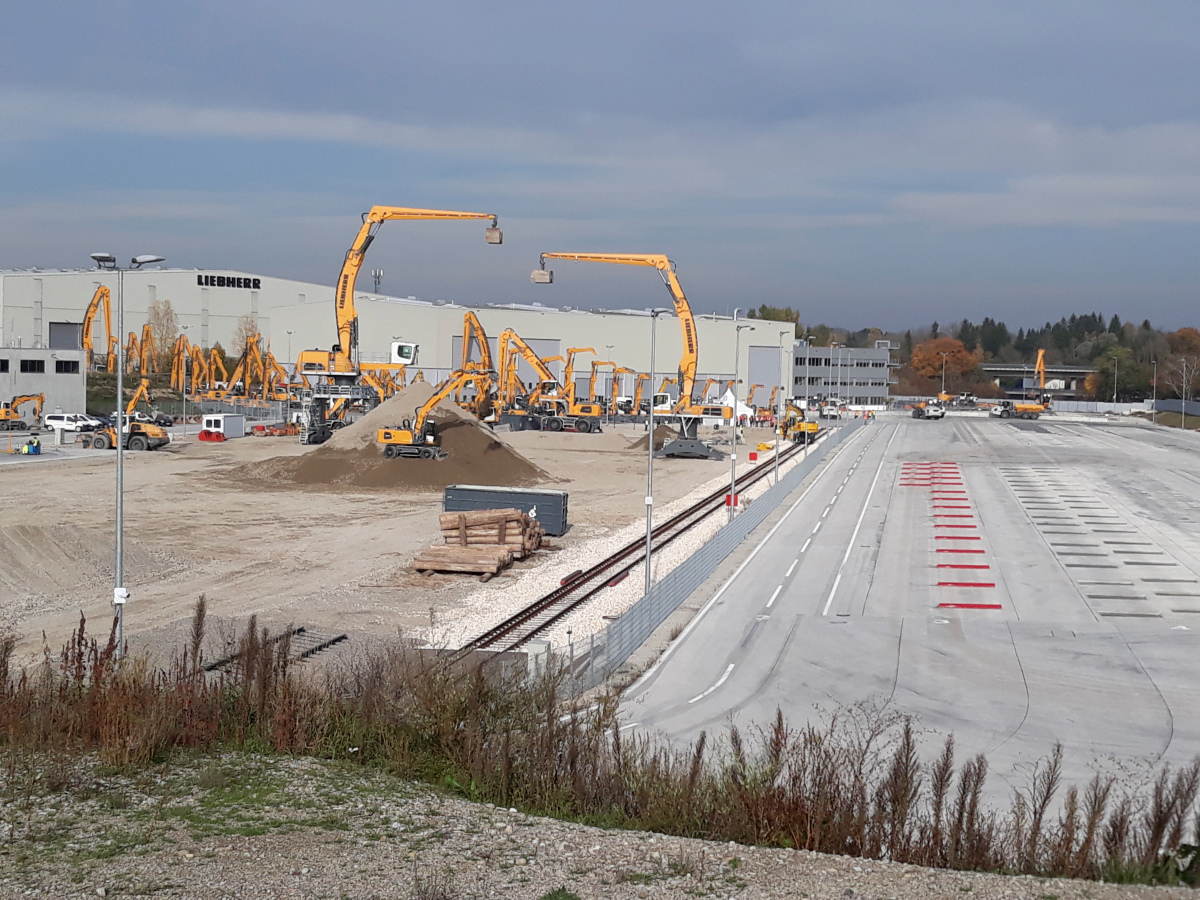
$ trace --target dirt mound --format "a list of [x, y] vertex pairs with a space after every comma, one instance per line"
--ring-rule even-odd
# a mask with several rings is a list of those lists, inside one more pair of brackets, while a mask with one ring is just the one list
[[[665, 442], [676, 436], [676, 430], [666, 425], [660, 425], [655, 428], [654, 435], [654, 449], [658, 450], [662, 448]], [[643, 436], [629, 445], [629, 449], [642, 450], [647, 450], [647, 438], [644, 434]]]
[[441, 401], [432, 414], [448, 457], [444, 460], [386, 459], [375, 441], [378, 428], [400, 425], [433, 395], [433, 386], [420, 383], [407, 388], [349, 426], [336, 432], [331, 440], [304, 456], [271, 459], [237, 468], [234, 475], [286, 486], [318, 487], [325, 486], [422, 491], [439, 490], [450, 484], [461, 483], [511, 486], [526, 486], [555, 480], [550, 475], [501, 440], [485, 426], [450, 401]]

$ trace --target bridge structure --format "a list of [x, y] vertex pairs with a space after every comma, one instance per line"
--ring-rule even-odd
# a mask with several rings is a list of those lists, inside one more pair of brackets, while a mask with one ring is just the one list
[[[992, 378], [993, 383], [1004, 390], [1007, 396], [1014, 399], [1024, 397], [1029, 392], [1039, 390], [1033, 364], [1010, 364], [987, 363], [979, 365], [980, 370]], [[1094, 366], [1046, 365], [1046, 367], [1046, 393], [1057, 399], [1076, 399], [1085, 392], [1085, 383], [1088, 376], [1097, 372]]]

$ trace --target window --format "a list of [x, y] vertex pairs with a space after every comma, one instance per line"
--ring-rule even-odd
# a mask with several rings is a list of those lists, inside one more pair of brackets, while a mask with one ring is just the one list
[[55, 365], [55, 370], [57, 374], [79, 374], [79, 362], [76, 360], [56, 360]]
[[0, 359], [0, 373], [5, 373], [9, 372], [9, 359]]
[[22, 359], [20, 362], [20, 373], [45, 373], [45, 360]]

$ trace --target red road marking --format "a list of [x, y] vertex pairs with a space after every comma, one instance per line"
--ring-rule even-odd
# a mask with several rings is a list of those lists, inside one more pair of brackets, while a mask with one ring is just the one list
[[1002, 609], [1002, 604], [964, 603], [938, 603], [939, 608], [966, 609], [995, 610]]
[[973, 514], [949, 513], [932, 513], [933, 518], [974, 518]]
[[972, 529], [975, 529], [979, 526], [972, 524], [962, 524], [946, 523], [948, 524], [935, 523], [933, 527], [938, 528]]
[[943, 569], [970, 570], [985, 570], [990, 569], [990, 565], [984, 564], [937, 564], [935, 568]]
[[977, 536], [942, 535], [935, 535], [935, 540], [968, 540], [977, 541], [982, 539]]
[[932, 506], [933, 509], [944, 509], [967, 510], [971, 509], [970, 505], [962, 506], [956, 506], [945, 504], [934, 503]]
[[950, 548], [936, 548], [936, 552], [941, 553], [977, 554], [983, 554], [987, 551], [980, 549]]
[[996, 583], [978, 582], [961, 582], [939, 581], [936, 586], [945, 587], [970, 588], [994, 588]]

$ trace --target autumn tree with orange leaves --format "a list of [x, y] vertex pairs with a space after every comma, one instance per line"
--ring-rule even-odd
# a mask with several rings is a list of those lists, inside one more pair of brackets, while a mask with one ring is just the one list
[[914, 348], [910, 365], [916, 376], [923, 378], [940, 378], [942, 373], [943, 359], [942, 353], [946, 353], [945, 360], [945, 370], [947, 381], [969, 375], [977, 369], [977, 358], [966, 349], [963, 343], [957, 339], [946, 337], [940, 337], [917, 344]]

